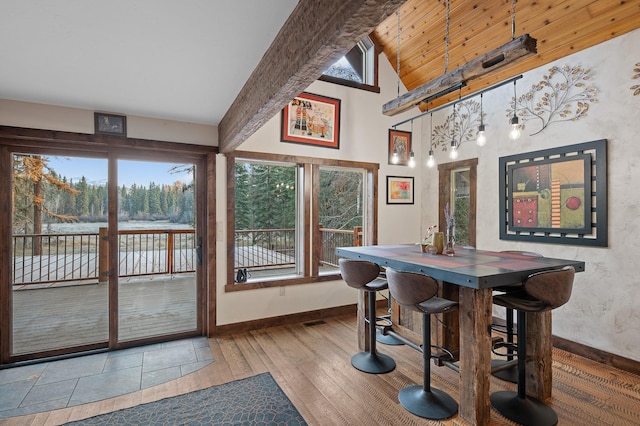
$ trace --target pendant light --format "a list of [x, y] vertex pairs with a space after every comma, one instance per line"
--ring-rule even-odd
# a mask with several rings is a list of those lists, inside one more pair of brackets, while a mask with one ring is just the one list
[[517, 101], [516, 86], [516, 82], [514, 79], [514, 114], [510, 121], [511, 129], [509, 134], [509, 138], [514, 141], [520, 138], [521, 133], [520, 129], [519, 120], [516, 114], [517, 110]]
[[[399, 154], [397, 146], [396, 147], [394, 143], [394, 147], [391, 160], [392, 164], [398, 164], [399, 160]], [[395, 131], [395, 126], [394, 129]]]
[[458, 152], [456, 143], [455, 138], [452, 138], [450, 151], [449, 156], [450, 159], [455, 160], [458, 158]]
[[432, 168], [436, 165], [436, 161], [434, 155], [432, 140], [433, 130], [432, 132], [433, 116], [432, 118], [433, 114], [432, 112], [430, 115], [430, 147], [429, 154], [427, 162], [427, 167]]
[[[514, 114], [510, 121], [511, 129], [509, 134], [509, 138], [514, 141], [518, 139], [521, 134], [520, 129], [519, 120], [517, 116], [517, 101], [516, 84], [516, 80], [513, 81], [514, 87]], [[512, 24], [512, 39], [515, 39], [515, 17], [516, 19], [515, 10], [516, 0], [512, 0], [512, 8], [511, 12]]]
[[[449, 158], [453, 160], [457, 159], [459, 154], [458, 151], [458, 147], [455, 139], [455, 135], [452, 131], [451, 133], [452, 139], [451, 141], [449, 154]], [[450, 120], [454, 122], [454, 131], [455, 131], [456, 106], [456, 104], [455, 103], [453, 106], [453, 113], [452, 120]], [[450, 121], [449, 123], [449, 130], [450, 128]]]
[[476, 142], [478, 146], [484, 146], [486, 143], [485, 126], [483, 122], [483, 95], [481, 92], [480, 97], [480, 125], [478, 126], [478, 130]]
[[[413, 142], [411, 145], [409, 157], [408, 162], [408, 166], [411, 168], [415, 168], [416, 164], [415, 157], [413, 149]], [[411, 134], [413, 134], [413, 120], [411, 120]]]

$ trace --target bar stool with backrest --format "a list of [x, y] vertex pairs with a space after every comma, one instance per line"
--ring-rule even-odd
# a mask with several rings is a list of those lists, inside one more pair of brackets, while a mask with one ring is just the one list
[[[512, 365], [506, 368], [502, 367], [512, 362], [514, 353], [512, 349], [514, 345], [514, 310], [510, 308], [506, 308], [505, 316], [506, 320], [506, 342], [494, 345], [493, 349], [496, 350], [503, 346], [507, 348], [506, 359], [495, 359], [491, 361], [492, 375], [503, 380], [513, 383], [517, 383], [518, 377], [517, 365]], [[492, 290], [503, 293], [517, 291], [524, 283], [520, 283], [512, 286], [507, 286], [497, 287]], [[501, 253], [508, 253], [517, 254], [534, 257], [543, 257], [541, 254], [529, 251], [509, 250], [505, 250]], [[497, 324], [492, 324], [492, 328], [498, 329]]]
[[558, 270], [543, 271], [530, 275], [524, 283], [520, 290], [499, 295], [494, 297], [494, 303], [517, 311], [517, 339], [518, 381], [517, 392], [509, 391], [501, 391], [493, 393], [490, 397], [491, 405], [503, 416], [515, 422], [525, 425], [539, 426], [556, 425], [558, 418], [554, 410], [543, 402], [526, 395], [526, 346], [527, 314], [546, 312], [557, 308], [567, 303], [571, 295], [575, 272], [574, 267], [568, 266]]
[[438, 283], [434, 278], [426, 275], [408, 272], [400, 272], [387, 267], [387, 278], [391, 297], [400, 305], [415, 312], [421, 313], [423, 318], [422, 327], [423, 384], [406, 387], [399, 392], [398, 397], [401, 405], [411, 413], [424, 418], [436, 420], [451, 417], [457, 412], [458, 406], [455, 400], [443, 391], [430, 386], [431, 338], [430, 315], [448, 312], [457, 308], [458, 303], [453, 301], [437, 297]]
[[395, 362], [390, 356], [377, 352], [376, 347], [376, 292], [388, 289], [388, 284], [386, 280], [379, 277], [380, 271], [380, 267], [373, 262], [340, 258], [339, 265], [343, 280], [351, 287], [359, 290], [368, 293], [368, 312], [366, 321], [369, 323], [369, 351], [358, 353], [352, 356], [351, 361], [352, 365], [357, 369], [361, 371], [373, 374], [387, 373], [395, 368]]

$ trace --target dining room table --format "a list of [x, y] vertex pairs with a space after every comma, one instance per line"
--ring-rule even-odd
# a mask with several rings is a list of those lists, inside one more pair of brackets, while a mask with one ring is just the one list
[[[491, 328], [493, 320], [492, 297], [494, 287], [521, 285], [532, 273], [572, 266], [577, 273], [586, 270], [584, 261], [542, 257], [528, 256], [524, 254], [456, 247], [454, 256], [423, 253], [419, 244], [337, 247], [336, 254], [340, 257], [374, 262], [383, 268], [428, 275], [439, 281], [443, 287], [450, 289], [449, 294], [460, 303], [456, 320], [441, 324], [449, 334], [448, 342], [457, 346], [459, 356], [458, 365], [460, 373], [459, 390], [459, 416], [470, 424], [479, 425], [489, 424], [490, 416], [490, 384], [492, 343]], [[527, 394], [543, 401], [551, 396], [552, 378], [552, 357], [551, 312], [530, 314], [527, 327]], [[366, 299], [358, 297], [358, 316], [364, 316]], [[365, 342], [361, 335], [366, 333], [364, 327], [358, 329], [359, 342]]]

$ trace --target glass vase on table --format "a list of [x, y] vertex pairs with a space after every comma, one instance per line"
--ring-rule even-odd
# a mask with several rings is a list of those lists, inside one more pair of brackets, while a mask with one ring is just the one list
[[448, 256], [453, 256], [455, 255], [454, 244], [454, 239], [453, 226], [449, 226], [448, 228], [447, 226], [446, 238], [446, 242], [444, 250], [444, 254]]

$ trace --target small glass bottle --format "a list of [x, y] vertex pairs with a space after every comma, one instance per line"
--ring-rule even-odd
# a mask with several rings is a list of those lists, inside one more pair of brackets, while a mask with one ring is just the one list
[[446, 244], [444, 249], [444, 253], [448, 256], [453, 256], [455, 255], [454, 246], [454, 241], [453, 226], [451, 226], [447, 228]]

